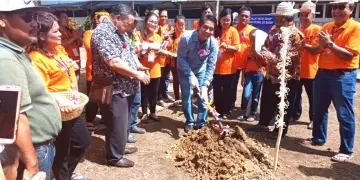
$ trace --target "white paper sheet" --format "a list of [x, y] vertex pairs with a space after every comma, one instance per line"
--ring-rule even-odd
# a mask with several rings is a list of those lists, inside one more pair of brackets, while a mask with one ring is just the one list
[[257, 29], [255, 32], [255, 48], [256, 52], [260, 53], [261, 49], [262, 45], [263, 46], [268, 35], [267, 33], [261, 30]]

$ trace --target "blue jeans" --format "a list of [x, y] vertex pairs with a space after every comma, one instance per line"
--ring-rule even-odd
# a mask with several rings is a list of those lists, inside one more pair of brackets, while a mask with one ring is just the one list
[[319, 69], [315, 79], [314, 88], [314, 108], [313, 131], [312, 133], [313, 137], [312, 141], [317, 144], [321, 144], [326, 142], [327, 138], [328, 114], [328, 109], [332, 101], [336, 110], [337, 116], [340, 126], [339, 130], [341, 138], [340, 153], [349, 154], [353, 153], [355, 130], [354, 103], [354, 96], [356, 89], [356, 84], [357, 70], [348, 70], [344, 71], [340, 70], [325, 70]]
[[258, 71], [258, 72], [253, 71], [251, 72], [246, 72], [245, 75], [245, 83], [242, 96], [241, 109], [245, 112], [249, 102], [251, 96], [252, 98], [251, 106], [251, 110], [250, 114], [254, 116], [257, 111], [261, 89], [262, 84], [264, 77], [262, 73], [263, 72]]
[[[192, 91], [189, 80], [189, 76], [184, 75], [181, 71], [178, 71], [179, 82], [180, 84], [181, 90], [182, 106], [185, 118], [186, 118], [186, 124], [191, 125], [202, 126], [206, 123], [207, 119], [208, 111], [205, 107], [199, 97], [197, 102], [198, 108], [198, 114], [196, 124], [194, 119], [192, 107], [192, 103], [191, 92]], [[201, 72], [199, 72], [196, 76], [199, 82], [200, 88], [203, 84], [205, 75], [205, 71]]]
[[130, 128], [136, 127], [137, 123], [138, 113], [139, 108], [141, 104], [141, 87], [139, 84], [139, 88], [134, 97], [134, 98], [131, 108], [131, 119], [130, 119], [131, 121]]
[[47, 145], [36, 147], [35, 148], [39, 165], [39, 170], [45, 172], [46, 174], [46, 180], [50, 180], [51, 172], [54, 159], [56, 150], [55, 151], [55, 146], [52, 144], [48, 144], [50, 145]]
[[302, 92], [302, 88], [304, 85], [306, 93], [308, 97], [309, 107], [309, 118], [310, 122], [312, 121], [313, 117], [313, 89], [314, 79], [309, 79], [301, 78], [299, 88], [296, 96], [294, 109], [293, 114], [292, 116], [294, 120], [296, 120], [300, 119], [302, 112], [302, 97], [301, 97], [303, 90]]
[[170, 81], [170, 65], [166, 65], [166, 66], [161, 68], [161, 76], [159, 89], [158, 94], [158, 99], [160, 100], [162, 98], [168, 98], [168, 88]]

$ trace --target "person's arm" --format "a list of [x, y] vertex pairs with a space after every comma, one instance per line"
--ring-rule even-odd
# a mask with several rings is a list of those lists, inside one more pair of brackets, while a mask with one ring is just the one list
[[211, 38], [210, 41], [212, 41], [211, 44], [210, 50], [210, 54], [207, 61], [206, 70], [204, 81], [204, 85], [209, 86], [212, 80], [213, 80], [213, 76], [215, 69], [216, 62], [217, 60], [218, 52], [219, 48], [218, 47], [218, 43], [216, 39], [212, 37], [209, 38]]
[[311, 53], [312, 55], [316, 55], [320, 53], [324, 50], [324, 48], [318, 45], [319, 46], [316, 46], [308, 44], [303, 44], [303, 48]]
[[236, 52], [240, 51], [241, 50], [240, 41], [239, 33], [235, 30], [236, 31], [232, 31], [231, 38], [231, 44], [225, 44], [225, 43], [220, 46], [226, 50], [226, 51], [235, 53]]
[[37, 157], [32, 143], [30, 126], [29, 124], [29, 120], [26, 115], [26, 111], [32, 108], [31, 101], [31, 97], [29, 93], [28, 86], [28, 81], [27, 77], [25, 73], [26, 72], [22, 65], [15, 59], [7, 59], [1, 58], [0, 61], [0, 77], [0, 85], [11, 85], [20, 86], [22, 91], [22, 95], [20, 113], [16, 138], [15, 143], [19, 149], [21, 161], [25, 164], [25, 168], [29, 171], [31, 177], [35, 175], [39, 170]]
[[190, 76], [195, 76], [195, 75], [192, 71], [190, 66], [187, 62], [188, 51], [187, 46], [187, 40], [185, 36], [181, 37], [178, 47], [177, 57], [178, 69], [187, 76], [192, 77]]
[[70, 39], [66, 40], [62, 40], [61, 46], [62, 45], [63, 47], [67, 47], [70, 46], [73, 42], [77, 40], [77, 38], [75, 37], [71, 37]]

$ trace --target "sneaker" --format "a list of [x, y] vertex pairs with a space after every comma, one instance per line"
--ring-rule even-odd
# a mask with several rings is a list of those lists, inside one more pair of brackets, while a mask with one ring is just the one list
[[248, 122], [252, 122], [255, 121], [256, 118], [255, 115], [251, 115], [246, 119]]
[[184, 130], [186, 133], [190, 131], [194, 130], [194, 125], [191, 124], [187, 124], [184, 128]]
[[130, 131], [132, 133], [145, 134], [146, 132], [147, 131], [143, 128], [141, 128], [139, 127], [135, 126], [131, 128]]
[[129, 143], [136, 143], [136, 137], [134, 135], [130, 134], [129, 135], [127, 141]]

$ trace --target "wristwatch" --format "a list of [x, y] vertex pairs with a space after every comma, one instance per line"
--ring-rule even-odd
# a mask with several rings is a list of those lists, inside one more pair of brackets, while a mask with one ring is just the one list
[[327, 44], [327, 48], [329, 48], [333, 47], [333, 44], [335, 43], [331, 42]]

